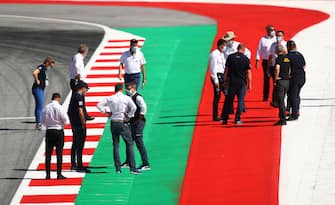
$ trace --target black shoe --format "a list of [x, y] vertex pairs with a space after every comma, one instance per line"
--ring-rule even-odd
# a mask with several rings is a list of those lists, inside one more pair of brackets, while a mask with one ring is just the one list
[[298, 116], [291, 116], [286, 120], [291, 121], [293, 121], [298, 120]]
[[278, 108], [278, 105], [272, 102], [271, 101], [270, 106], [271, 106], [275, 108]]
[[278, 120], [280, 121], [278, 121], [273, 125], [278, 126], [287, 125], [286, 121]]
[[80, 172], [90, 173], [91, 171], [85, 167], [79, 167], [78, 166], [77, 171]]
[[227, 125], [228, 124], [227, 120], [223, 120], [222, 123], [223, 125]]
[[128, 163], [126, 162], [125, 162], [121, 164], [121, 168], [129, 168], [130, 167]]
[[262, 101], [264, 102], [268, 100], [268, 98], [263, 98]]
[[49, 180], [51, 178], [49, 174], [46, 175], [46, 180]]
[[86, 120], [89, 121], [91, 121], [95, 119], [95, 117], [87, 116]]
[[131, 174], [138, 175], [142, 174], [141, 171], [136, 169], [137, 170], [134, 170], [130, 171]]
[[220, 121], [220, 118], [218, 117], [213, 117], [213, 121]]
[[148, 165], [143, 165], [143, 164], [137, 168], [138, 170], [143, 171], [147, 170], [151, 170], [150, 166]]
[[57, 178], [59, 180], [66, 179], [66, 177], [62, 175], [58, 175]]

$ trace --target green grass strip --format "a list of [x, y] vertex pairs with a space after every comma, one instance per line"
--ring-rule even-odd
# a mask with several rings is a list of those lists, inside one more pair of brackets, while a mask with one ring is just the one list
[[[146, 57], [147, 63], [147, 85], [145, 89], [138, 91], [144, 96], [148, 106], [147, 123], [144, 134], [144, 138], [152, 170], [144, 171], [142, 175], [138, 176], [131, 175], [127, 169], [123, 171], [121, 175], [116, 175], [113, 163], [112, 144], [109, 122], [107, 125], [102, 138], [94, 155], [91, 165], [97, 167], [92, 169], [93, 173], [87, 174], [85, 178], [76, 202], [79, 205], [105, 204], [120, 205], [170, 205], [178, 203], [192, 137], [199, 103], [206, 71], [209, 53], [216, 31], [216, 25], [196, 26], [160, 27], [148, 28], [128, 28], [123, 30], [147, 38], [142, 49]], [[121, 160], [125, 159], [124, 142], [120, 146]], [[136, 146], [135, 149], [137, 166], [142, 164]]]

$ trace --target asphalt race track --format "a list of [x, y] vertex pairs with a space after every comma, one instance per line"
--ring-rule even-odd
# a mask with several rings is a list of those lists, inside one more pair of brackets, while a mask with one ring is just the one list
[[44, 136], [44, 132], [34, 130], [34, 102], [31, 90], [33, 80], [32, 75], [34, 68], [42, 62], [46, 56], [51, 55], [56, 58], [56, 67], [49, 71], [50, 85], [46, 90], [45, 103], [49, 102], [52, 92], [60, 92], [64, 99], [69, 92], [68, 79], [68, 63], [80, 43], [86, 43], [90, 48], [90, 56], [94, 51], [103, 36], [103, 32], [100, 28], [72, 23], [62, 23], [54, 21], [48, 21], [41, 19], [32, 19], [14, 16], [38, 17], [73, 20], [102, 24], [113, 28], [130, 27], [137, 27], [214, 24], [212, 20], [207, 18], [193, 15], [188, 13], [157, 9], [132, 7], [68, 6], [34, 5], [0, 5], [0, 15], [11, 15], [11, 17], [0, 16], [0, 97], [1, 101], [0, 122], [0, 204], [4, 205], [9, 203]]

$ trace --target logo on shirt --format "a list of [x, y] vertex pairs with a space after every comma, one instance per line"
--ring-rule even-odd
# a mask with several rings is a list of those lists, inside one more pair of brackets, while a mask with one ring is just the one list
[[285, 57], [283, 60], [283, 62], [288, 63], [290, 62], [290, 59]]
[[83, 101], [79, 101], [78, 104], [79, 102], [79, 106], [83, 106]]

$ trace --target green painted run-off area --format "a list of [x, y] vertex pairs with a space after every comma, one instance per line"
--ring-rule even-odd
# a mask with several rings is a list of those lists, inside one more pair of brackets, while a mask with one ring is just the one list
[[[170, 205], [178, 203], [183, 179], [191, 143], [199, 103], [206, 72], [209, 53], [216, 31], [216, 25], [191, 26], [144, 28], [128, 28], [122, 30], [147, 38], [142, 49], [146, 57], [147, 63], [147, 85], [145, 89], [139, 91], [144, 97], [148, 105], [147, 122], [144, 134], [144, 141], [146, 145], [151, 166], [151, 171], [144, 171], [142, 175], [136, 176], [130, 174], [128, 169], [124, 169], [121, 175], [116, 174], [113, 162], [112, 143], [109, 122], [107, 125], [91, 163], [93, 173], [87, 174], [85, 178], [76, 202], [79, 205], [105, 204], [120, 205]], [[121, 160], [126, 159], [123, 141], [120, 145]], [[135, 148], [137, 166], [141, 164], [137, 148]]]

